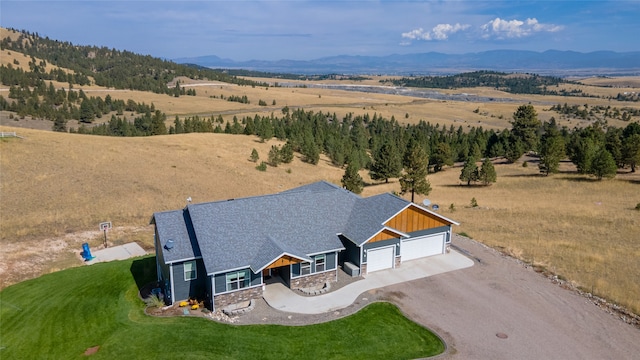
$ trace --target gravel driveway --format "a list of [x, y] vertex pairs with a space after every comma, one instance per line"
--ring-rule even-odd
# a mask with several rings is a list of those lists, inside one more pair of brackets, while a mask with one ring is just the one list
[[456, 237], [453, 244], [469, 253], [477, 261], [473, 267], [389, 287], [384, 289], [409, 318], [432, 329], [444, 339], [450, 349], [440, 359], [637, 359], [640, 353], [640, 330], [622, 321], [596, 306], [587, 299], [572, 291], [566, 290], [512, 259], [469, 239]]
[[433, 330], [444, 339], [449, 349], [437, 359], [636, 359], [640, 353], [640, 329], [626, 323], [596, 306], [589, 300], [573, 291], [566, 290], [512, 258], [507, 257], [475, 241], [455, 235], [453, 244], [474, 259], [475, 265], [468, 268], [370, 291], [363, 293], [353, 305], [339, 311], [317, 315], [302, 315], [283, 312], [272, 309], [263, 301], [259, 301], [254, 310], [232, 320], [238, 324], [267, 324], [302, 325], [332, 320], [355, 312], [372, 301], [385, 300], [397, 304], [409, 318]]

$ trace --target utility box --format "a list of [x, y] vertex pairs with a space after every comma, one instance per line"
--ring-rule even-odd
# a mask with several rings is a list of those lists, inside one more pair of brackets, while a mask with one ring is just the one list
[[344, 262], [343, 265], [343, 270], [352, 277], [356, 277], [360, 275], [360, 268], [358, 267], [354, 264], [350, 262]]

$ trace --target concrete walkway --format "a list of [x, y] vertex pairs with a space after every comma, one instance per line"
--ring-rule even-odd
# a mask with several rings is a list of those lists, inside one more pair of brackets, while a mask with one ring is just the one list
[[115, 246], [100, 250], [92, 251], [91, 252], [95, 259], [83, 262], [88, 265], [89, 265], [101, 262], [106, 262], [116, 260], [122, 260], [127, 259], [132, 257], [143, 256], [147, 254], [145, 250], [136, 243], [132, 242], [123, 245]]
[[423, 259], [408, 261], [402, 264], [398, 268], [379, 271], [365, 275], [363, 279], [347, 285], [335, 291], [321, 295], [310, 297], [300, 296], [280, 282], [266, 286], [263, 297], [270, 306], [281, 311], [304, 314], [319, 314], [338, 310], [349, 306], [357, 299], [359, 295], [369, 290], [427, 277], [473, 266], [472, 260], [452, 249], [450, 253], [428, 257]]

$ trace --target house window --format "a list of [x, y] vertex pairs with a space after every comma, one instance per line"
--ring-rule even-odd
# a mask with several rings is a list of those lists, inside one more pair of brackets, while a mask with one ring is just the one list
[[185, 281], [188, 281], [196, 279], [197, 277], [196, 262], [194, 261], [188, 261], [190, 262], [185, 262], [183, 267], [184, 271], [184, 277]]
[[315, 271], [316, 273], [321, 272], [325, 270], [325, 255], [323, 254], [324, 255], [319, 255], [315, 256]]
[[311, 273], [311, 263], [309, 262], [302, 262], [300, 265], [300, 275], [307, 275]]
[[249, 273], [245, 270], [236, 272], [230, 273], [226, 275], [226, 290], [229, 291], [237, 290], [243, 288], [248, 287], [249, 283]]

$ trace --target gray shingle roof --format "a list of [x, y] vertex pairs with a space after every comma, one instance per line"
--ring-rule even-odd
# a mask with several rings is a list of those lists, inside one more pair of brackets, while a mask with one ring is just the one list
[[207, 272], [211, 274], [229, 270], [250, 267], [255, 273], [283, 255], [288, 255], [307, 260], [315, 254], [344, 248], [337, 234], [342, 234], [358, 245], [362, 244], [384, 228], [383, 223], [408, 206], [409, 202], [390, 194], [383, 194], [367, 198], [363, 198], [327, 182], [321, 181], [277, 194], [198, 204], [190, 204], [184, 210], [156, 213], [154, 217], [160, 239], [164, 243], [171, 237], [176, 245], [170, 250], [162, 249], [167, 262], [201, 255]]
[[[166, 263], [168, 263], [200, 257], [201, 253], [187, 212], [184, 210], [178, 210], [154, 213], [152, 222], [155, 222], [158, 235], [161, 242], [163, 255]], [[167, 242], [171, 240], [173, 246], [169, 249]]]

